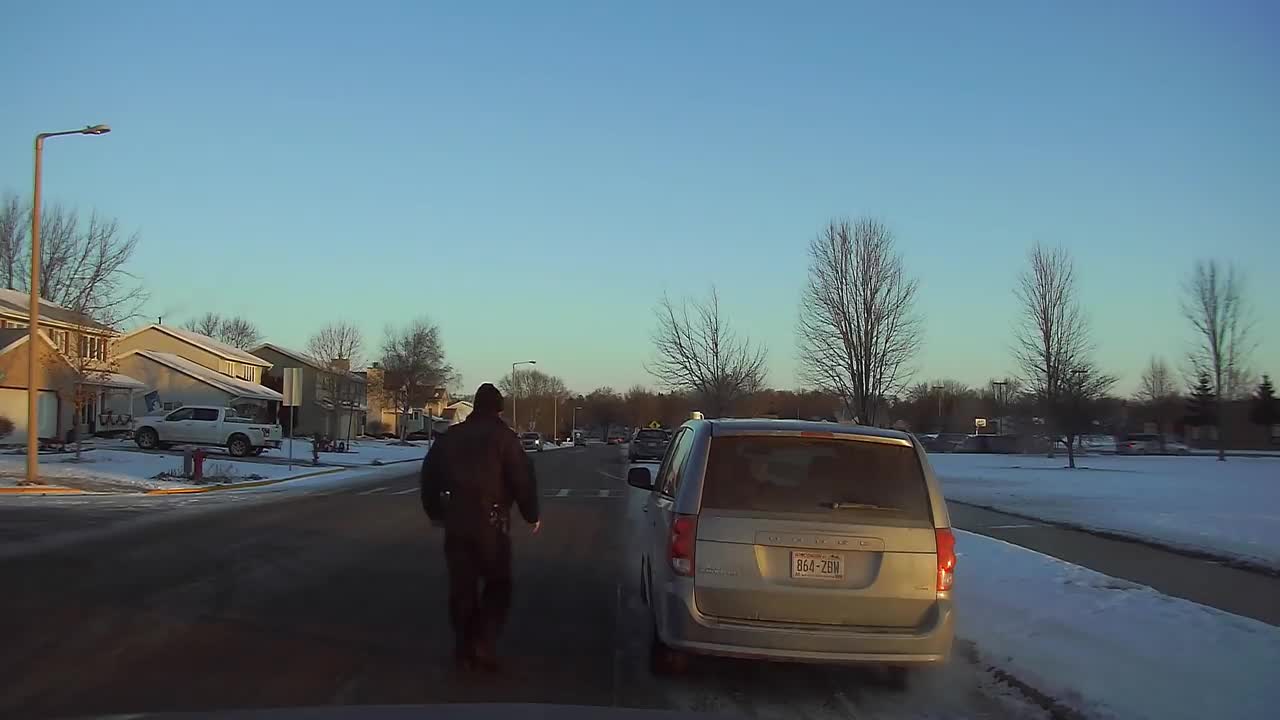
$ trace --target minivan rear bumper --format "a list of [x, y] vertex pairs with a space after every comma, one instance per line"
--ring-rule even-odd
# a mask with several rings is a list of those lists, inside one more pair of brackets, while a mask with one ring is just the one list
[[752, 659], [839, 664], [877, 663], [903, 665], [928, 665], [946, 661], [952, 645], [954, 626], [954, 614], [950, 597], [939, 598], [927, 624], [914, 629], [886, 630], [754, 621], [710, 617], [699, 612], [693, 600], [692, 582], [677, 581], [668, 586], [665, 621], [659, 623], [659, 634], [666, 645], [694, 653]]

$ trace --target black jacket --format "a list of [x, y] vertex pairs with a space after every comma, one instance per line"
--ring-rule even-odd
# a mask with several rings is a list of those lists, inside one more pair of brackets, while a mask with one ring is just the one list
[[514, 501], [526, 522], [533, 523], [539, 519], [538, 494], [532, 466], [515, 433], [496, 415], [479, 415], [474, 413], [465, 421], [452, 427], [435, 441], [424, 460], [421, 473], [421, 499], [424, 510], [435, 523], [444, 525], [447, 533], [477, 537], [491, 528], [490, 515], [493, 507], [497, 505], [504, 521]]

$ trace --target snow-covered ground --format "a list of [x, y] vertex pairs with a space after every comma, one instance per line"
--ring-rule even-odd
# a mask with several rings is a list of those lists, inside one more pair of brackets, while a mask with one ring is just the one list
[[949, 499], [972, 503], [1053, 521], [1149, 540], [1169, 546], [1209, 553], [1280, 570], [1280, 459], [1234, 457], [1224, 463], [1204, 457], [1090, 457], [1078, 459], [1077, 470], [1065, 469], [1066, 458], [970, 454], [931, 454], [930, 460]]
[[[91, 491], [118, 492], [141, 491], [163, 488], [196, 487], [189, 482], [158, 479], [154, 477], [164, 472], [180, 475], [183, 468], [183, 457], [105, 449], [94, 449], [82, 452], [81, 462], [75, 462], [74, 453], [42, 454], [40, 458], [40, 476], [46, 483]], [[215, 477], [224, 482], [237, 482], [258, 479], [275, 479], [315, 471], [311, 468], [261, 463], [235, 462], [214, 455], [205, 461], [204, 472], [211, 479]], [[0, 485], [12, 486], [25, 478], [25, 455], [3, 454], [0, 458]]]
[[[429, 441], [413, 441], [406, 445], [398, 444], [397, 440], [357, 439], [350, 442], [348, 452], [320, 452], [320, 462], [324, 464], [351, 466], [379, 464], [420, 460], [425, 456], [430, 446]], [[293, 442], [293, 458], [310, 462], [312, 455], [312, 443], [309, 439], [295, 438]], [[280, 449], [274, 449], [264, 452], [262, 457], [275, 458], [289, 458], [289, 442], [287, 438]]]
[[985, 536], [957, 532], [958, 561], [955, 597], [958, 636], [974, 642], [983, 662], [1000, 668], [1059, 701], [1092, 716], [1127, 718], [1273, 718], [1280, 703], [1280, 685], [1273, 681], [1280, 664], [1280, 628], [1180, 599]]

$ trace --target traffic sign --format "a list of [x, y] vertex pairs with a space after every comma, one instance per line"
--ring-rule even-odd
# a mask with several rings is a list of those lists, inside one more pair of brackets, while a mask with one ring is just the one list
[[655, 420], [656, 421], [651, 421], [648, 425], [648, 429], [661, 429], [662, 426], [661, 423]]

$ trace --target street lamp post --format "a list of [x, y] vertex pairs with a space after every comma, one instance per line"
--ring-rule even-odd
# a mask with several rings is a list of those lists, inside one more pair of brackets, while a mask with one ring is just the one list
[[576, 435], [575, 435], [577, 427], [576, 418], [576, 412], [584, 408], [575, 405], [573, 409], [572, 419], [571, 423], [570, 440], [576, 440]]
[[938, 395], [938, 413], [939, 431], [940, 433], [945, 431], [945, 427], [943, 423], [942, 414], [942, 408], [943, 400], [942, 391], [944, 390], [944, 386], [940, 385], [932, 386], [933, 390], [937, 391]]
[[512, 404], [513, 408], [512, 417], [512, 425], [519, 433], [516, 411], [516, 403], [519, 389], [517, 382], [516, 368], [520, 365], [536, 365], [536, 360], [512, 362]]
[[44, 142], [47, 138], [69, 135], [102, 135], [111, 131], [107, 125], [98, 124], [77, 130], [42, 133], [36, 135], [34, 143], [34, 172], [31, 217], [31, 269], [29, 311], [28, 356], [28, 398], [26, 483], [38, 484], [38, 408], [39, 378], [38, 331], [40, 300], [40, 265], [41, 261], [40, 228], [42, 157]]

